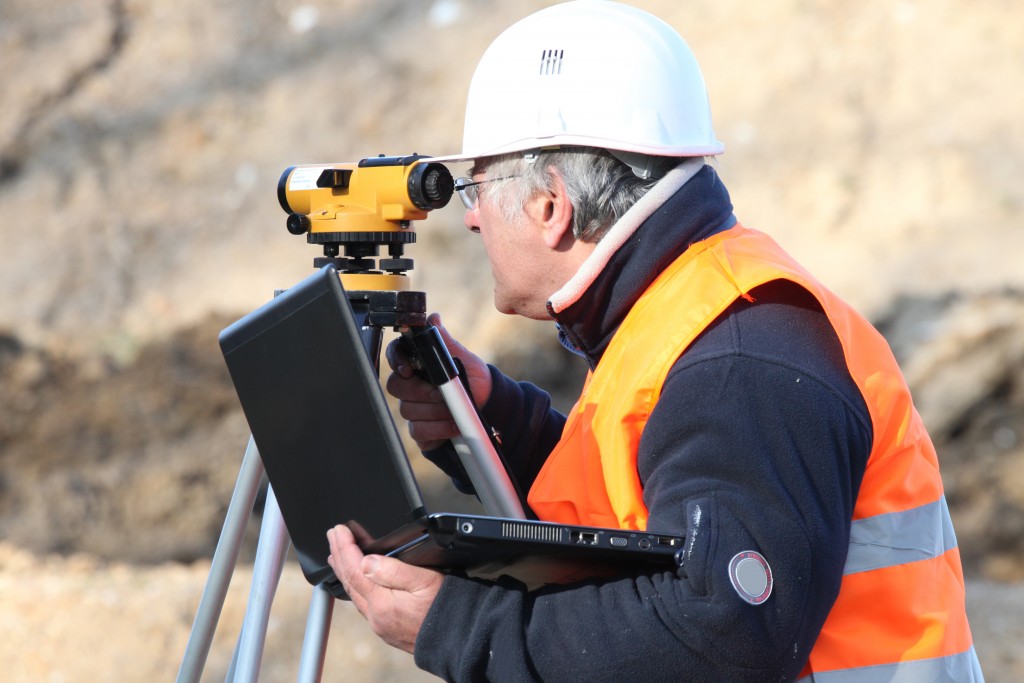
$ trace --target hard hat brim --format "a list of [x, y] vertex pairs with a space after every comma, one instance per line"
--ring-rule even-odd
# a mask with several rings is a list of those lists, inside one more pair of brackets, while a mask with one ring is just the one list
[[682, 158], [693, 157], [716, 156], [724, 153], [724, 144], [716, 140], [711, 144], [682, 147], [670, 147], [618, 144], [609, 144], [609, 140], [580, 136], [571, 136], [561, 135], [549, 140], [535, 139], [517, 142], [497, 148], [476, 153], [464, 153], [430, 157], [429, 161], [443, 163], [470, 162], [477, 159], [542, 149], [550, 149], [564, 147], [593, 147], [612, 151], [629, 152], [653, 156], [676, 157]]

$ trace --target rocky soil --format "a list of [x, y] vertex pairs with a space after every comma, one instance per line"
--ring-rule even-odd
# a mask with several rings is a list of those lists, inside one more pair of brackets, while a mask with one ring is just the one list
[[[378, 154], [444, 153], [458, 149], [465, 90], [476, 59], [501, 28], [548, 1], [152, 0], [7, 0], [0, 9], [0, 281], [9, 295], [0, 298], [0, 657], [9, 681], [168, 680], [178, 668], [248, 433], [216, 346], [219, 329], [308, 273], [315, 250], [286, 232], [275, 192], [278, 175], [289, 164], [353, 160]], [[968, 579], [972, 626], [989, 682], [1024, 681], [1024, 344], [1024, 56], [1018, 36], [1024, 8], [1011, 0], [845, 3], [636, 0], [674, 25], [688, 38], [703, 66], [726, 155], [717, 162], [743, 222], [768, 231], [881, 327], [897, 354], [938, 447]], [[514, 374], [553, 388], [561, 405], [568, 405], [580, 373], [544, 325], [511, 319], [490, 311], [490, 276], [479, 243], [462, 229], [460, 213], [450, 206], [420, 224], [413, 281], [458, 337]], [[422, 680], [406, 656], [380, 645], [347, 605], [338, 605], [327, 660], [328, 681]], [[262, 681], [293, 680], [310, 588], [290, 563], [275, 604]], [[223, 680], [248, 590], [248, 564], [239, 568], [207, 669], [207, 680]], [[423, 468], [430, 497], [451, 497], [443, 483]], [[244, 555], [250, 559], [257, 530], [253, 524]]]

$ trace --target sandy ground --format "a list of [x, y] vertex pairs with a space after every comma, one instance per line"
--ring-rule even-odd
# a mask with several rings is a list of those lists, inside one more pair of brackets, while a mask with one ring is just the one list
[[[209, 570], [208, 562], [187, 566], [172, 564], [146, 568], [124, 564], [105, 564], [81, 555], [70, 558], [41, 558], [0, 544], [0, 660], [5, 663], [2, 679], [9, 683], [81, 683], [101, 681], [172, 681], [178, 671]], [[348, 604], [336, 603], [323, 679], [359, 683], [437, 680], [415, 668], [409, 656], [382, 644]], [[260, 681], [295, 681], [311, 591], [294, 562], [287, 563], [272, 611]], [[251, 582], [251, 568], [237, 568], [203, 675], [203, 681], [223, 681], [238, 636]]]
[[[171, 681], [178, 670], [210, 566], [205, 561], [187, 565], [167, 564], [149, 568], [117, 563], [102, 563], [83, 555], [69, 558], [39, 557], [0, 543], [0, 661], [6, 662], [3, 680], [9, 683], [91, 683], [97, 681]], [[1024, 679], [1024, 627], [1019, 616], [1024, 610], [1024, 585], [989, 582], [969, 582], [968, 603], [976, 644], [989, 683], [1017, 683]], [[350, 605], [336, 602], [323, 680], [350, 683], [437, 680], [414, 667], [410, 656], [381, 644]], [[295, 681], [311, 591], [294, 562], [289, 561], [281, 580], [270, 622], [260, 680], [270, 683]], [[235, 573], [202, 680], [223, 681], [244, 613], [251, 581], [251, 568], [240, 566]]]

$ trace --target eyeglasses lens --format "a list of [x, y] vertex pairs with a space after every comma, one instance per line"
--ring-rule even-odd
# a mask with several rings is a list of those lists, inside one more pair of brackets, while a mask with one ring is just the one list
[[472, 210], [475, 206], [478, 198], [477, 183], [473, 182], [470, 178], [457, 178], [455, 182], [455, 187], [464, 205], [467, 209]]

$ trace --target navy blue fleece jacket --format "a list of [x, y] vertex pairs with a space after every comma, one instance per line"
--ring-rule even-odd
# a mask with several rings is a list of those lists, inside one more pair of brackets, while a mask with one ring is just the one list
[[[651, 530], [687, 534], [688, 556], [678, 571], [662, 571], [527, 591], [512, 581], [498, 584], [447, 576], [415, 643], [415, 660], [420, 667], [452, 681], [788, 681], [799, 673], [838, 592], [845, 558], [852, 510], [871, 445], [872, 433], [867, 409], [846, 368], [839, 342], [815, 299], [796, 285], [779, 280], [753, 291], [753, 302], [740, 299], [719, 317], [674, 364], [643, 433], [637, 459]], [[594, 368], [623, 317], [651, 281], [688, 246], [735, 224], [728, 194], [712, 168], [705, 166], [636, 230], [580, 298], [556, 317], [563, 339]], [[523, 488], [527, 490], [560, 435], [565, 418], [550, 408], [548, 396], [532, 385], [511, 380], [492, 368], [495, 385], [483, 414], [503, 435], [506, 459]], [[738, 552], [757, 550], [771, 565], [774, 583], [769, 599], [757, 606], [743, 602], [728, 578], [728, 563]], [[448, 472], [459, 477], [447, 450], [427, 454]]]

